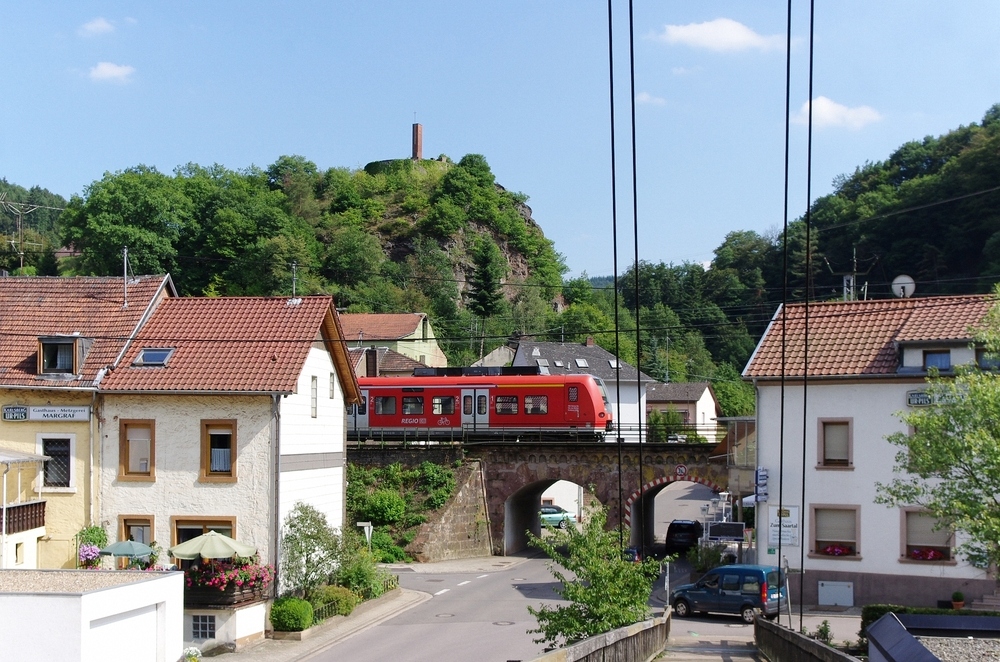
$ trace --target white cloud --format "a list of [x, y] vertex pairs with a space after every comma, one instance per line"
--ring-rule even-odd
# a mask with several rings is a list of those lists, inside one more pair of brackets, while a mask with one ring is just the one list
[[110, 62], [100, 62], [95, 66], [90, 69], [89, 75], [92, 80], [99, 81], [106, 81], [120, 83], [127, 83], [135, 70], [133, 66], [115, 64]]
[[91, 37], [113, 32], [115, 28], [110, 22], [100, 16], [82, 25], [78, 30], [78, 35], [85, 37]]
[[[880, 121], [883, 117], [875, 109], [869, 106], [860, 106], [851, 108], [833, 101], [825, 96], [820, 96], [814, 99], [813, 108], [813, 126], [818, 128], [831, 126], [836, 127], [844, 127], [854, 130], [858, 130], [869, 124]], [[809, 103], [807, 100], [801, 107], [799, 112], [791, 120], [799, 125], [808, 123]]]
[[661, 106], [665, 105], [666, 101], [665, 99], [651, 95], [647, 92], [641, 92], [636, 95], [636, 101], [641, 104]]
[[711, 21], [681, 25], [665, 25], [663, 32], [655, 38], [667, 43], [684, 45], [719, 52], [733, 52], [751, 50], [767, 51], [784, 49], [785, 38], [780, 35], [761, 35], [745, 25], [728, 18], [719, 18]]

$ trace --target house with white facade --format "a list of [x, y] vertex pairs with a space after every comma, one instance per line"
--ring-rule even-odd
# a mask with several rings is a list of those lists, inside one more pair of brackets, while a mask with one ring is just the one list
[[[125, 351], [120, 365], [101, 384], [103, 402], [99, 416], [101, 519], [112, 533], [111, 539], [157, 542], [163, 550], [209, 531], [216, 531], [256, 547], [262, 563], [274, 564], [280, 573], [282, 524], [298, 500], [316, 507], [334, 528], [344, 526], [346, 486], [346, 405], [358, 402], [359, 392], [331, 296], [310, 296], [297, 298], [265, 297], [180, 298], [163, 300]], [[218, 612], [186, 609], [185, 640], [202, 644], [207, 632], [222, 633], [224, 622], [203, 629], [204, 618], [217, 619]]]
[[650, 413], [655, 411], [660, 413], [675, 412], [680, 415], [681, 423], [685, 429], [678, 434], [686, 434], [688, 430], [693, 433], [705, 438], [710, 444], [720, 441], [726, 430], [716, 420], [722, 416], [722, 410], [709, 381], [699, 382], [655, 383], [646, 386], [646, 410], [647, 420]]
[[423, 313], [343, 313], [341, 318], [346, 340], [349, 348], [374, 347], [387, 347], [429, 367], [447, 367], [447, 358], [438, 344], [428, 317]]
[[934, 367], [947, 376], [956, 365], [975, 362], [981, 358], [972, 344], [972, 329], [980, 323], [994, 299], [987, 296], [953, 296], [945, 297], [836, 302], [788, 305], [777, 311], [742, 375], [755, 386], [757, 406], [757, 448], [759, 467], [767, 472], [766, 487], [758, 485], [758, 562], [791, 567], [793, 595], [799, 594], [796, 585], [801, 580], [806, 604], [848, 604], [889, 603], [933, 607], [959, 589], [971, 600], [993, 592], [996, 583], [986, 570], [974, 567], [955, 552], [957, 536], [916, 506], [892, 508], [876, 503], [876, 483], [892, 481], [897, 448], [886, 440], [887, 435], [908, 430], [897, 414], [928, 404], [925, 394], [927, 371]]
[[100, 395], [98, 389], [103, 377], [120, 364], [122, 351], [161, 299], [177, 296], [169, 276], [143, 276], [131, 278], [89, 277], [64, 278], [0, 276], [0, 459], [2, 502], [0, 568], [76, 568], [77, 560], [76, 534], [84, 527], [99, 523], [96, 436]]

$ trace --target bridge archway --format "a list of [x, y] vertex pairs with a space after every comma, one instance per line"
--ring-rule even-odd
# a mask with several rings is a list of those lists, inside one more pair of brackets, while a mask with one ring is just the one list
[[[542, 504], [542, 495], [551, 487], [565, 479], [543, 479], [524, 485], [508, 497], [504, 503], [503, 536], [503, 548], [506, 555], [522, 551], [529, 546], [527, 532], [529, 531], [536, 536], [542, 536], [542, 526], [539, 515], [539, 509]], [[568, 503], [554, 503], [565, 508], [576, 522], [580, 512]], [[573, 482], [574, 487], [579, 487]]]
[[[654, 517], [655, 513], [654, 502], [656, 495], [671, 484], [682, 482], [689, 482], [704, 485], [717, 494], [726, 489], [708, 478], [689, 474], [681, 475], [677, 474], [659, 477], [646, 483], [639, 489], [634, 491], [625, 499], [624, 504], [623, 525], [629, 529], [629, 545], [649, 549], [654, 543]], [[645, 531], [645, 540], [641, 540], [643, 531]]]

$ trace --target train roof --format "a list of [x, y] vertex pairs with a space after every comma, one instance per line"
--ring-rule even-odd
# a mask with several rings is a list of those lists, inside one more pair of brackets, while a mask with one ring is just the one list
[[359, 378], [359, 383], [368, 386], [396, 386], [407, 387], [416, 385], [425, 387], [459, 385], [478, 385], [493, 384], [514, 385], [521, 384], [525, 385], [540, 384], [570, 384], [588, 380], [595, 379], [593, 375], [585, 374], [550, 375], [529, 374], [517, 375], [415, 375], [411, 377], [365, 377]]

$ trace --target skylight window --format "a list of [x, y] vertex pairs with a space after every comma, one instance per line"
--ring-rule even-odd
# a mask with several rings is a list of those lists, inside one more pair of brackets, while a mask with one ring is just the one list
[[580, 358], [576, 358], [578, 359], [575, 359], [576, 366], [579, 368], [587, 368], [590, 366], [589, 365], [586, 359]]
[[564, 362], [560, 360], [555, 360], [554, 363], [555, 366], [560, 368], [564, 367]]
[[174, 348], [143, 348], [132, 365], [141, 366], [165, 366], [174, 351]]
[[619, 364], [618, 359], [609, 359], [608, 362], [611, 368], [615, 369], [619, 368]]
[[537, 365], [540, 366], [547, 367], [549, 364], [548, 360], [543, 358], [540, 358], [536, 360]]

